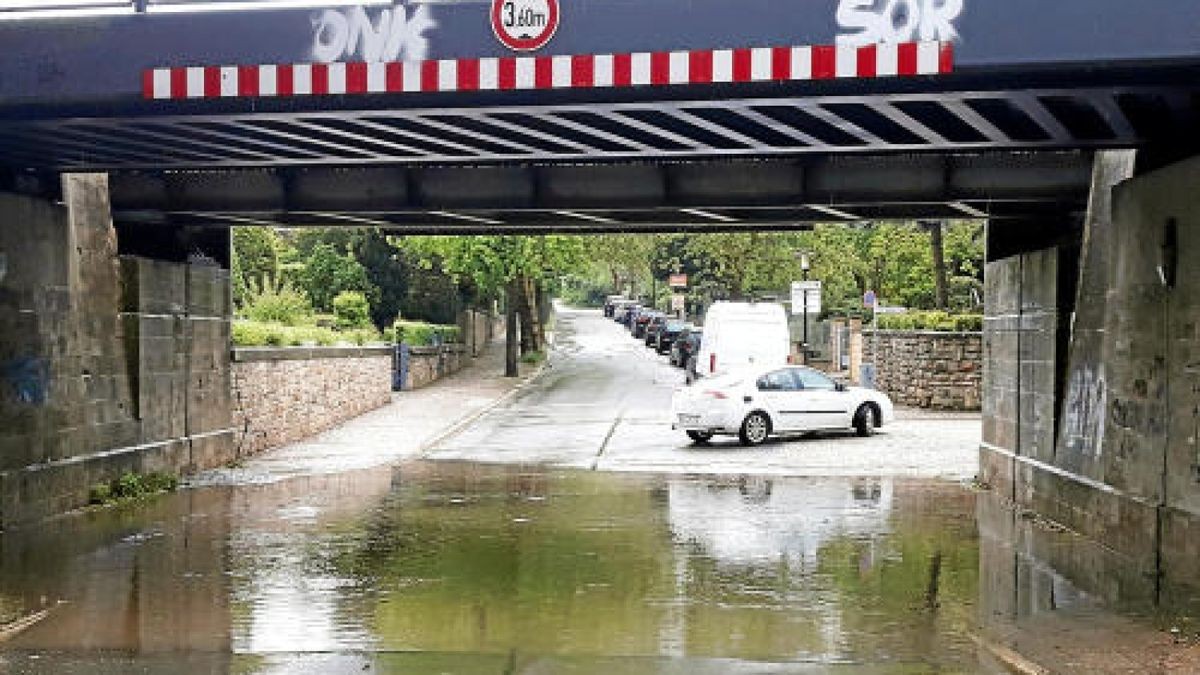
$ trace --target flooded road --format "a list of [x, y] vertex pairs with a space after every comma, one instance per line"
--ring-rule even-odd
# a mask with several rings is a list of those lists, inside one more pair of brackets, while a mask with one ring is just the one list
[[834, 479], [620, 474], [414, 461], [389, 470], [311, 477], [265, 485], [190, 489], [149, 504], [60, 519], [51, 526], [2, 535], [0, 596], [31, 608], [49, 607], [47, 617], [2, 645], [0, 665], [14, 672], [441, 672], [454, 673], [633, 672], [969, 672], [977, 669], [976, 650], [968, 635], [975, 622], [979, 566], [973, 494], [959, 485], [902, 479]]
[[[683, 376], [594, 312], [559, 315], [560, 342], [547, 372], [492, 408], [471, 403], [463, 385], [432, 395], [424, 418], [412, 424], [385, 410], [363, 417], [326, 436], [198, 477], [178, 493], [135, 504], [70, 515], [0, 534], [0, 673], [378, 673], [517, 674], [1000, 673], [1018, 652], [1035, 653], [1061, 673], [1130, 672], [1179, 656], [1178, 635], [1101, 612], [1107, 606], [1142, 610], [1158, 596], [1157, 584], [1118, 555], [1014, 511], [1001, 495], [970, 487], [977, 463], [978, 417], [906, 413], [871, 439], [842, 434], [783, 439], [750, 449], [725, 440], [696, 447], [670, 428], [664, 407]], [[421, 445], [408, 436], [437, 436], [439, 408], [455, 421], [472, 405], [483, 412], [417, 457]], [[1187, 666], [1151, 672], [1199, 672]], [[1200, 667], [1199, 629], [1193, 662]]]

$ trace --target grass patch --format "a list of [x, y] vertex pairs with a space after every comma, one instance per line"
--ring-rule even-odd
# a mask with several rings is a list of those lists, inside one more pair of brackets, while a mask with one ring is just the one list
[[105, 506], [142, 500], [152, 496], [174, 491], [178, 486], [178, 478], [170, 474], [155, 472], [143, 474], [128, 472], [108, 482], [94, 485], [89, 492], [89, 503], [98, 506]]
[[544, 353], [540, 351], [531, 351], [524, 354], [520, 357], [521, 363], [532, 364], [538, 364], [545, 360], [546, 357]]

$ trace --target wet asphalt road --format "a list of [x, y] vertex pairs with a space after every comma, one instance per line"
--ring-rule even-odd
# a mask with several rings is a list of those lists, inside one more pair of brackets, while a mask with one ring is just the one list
[[547, 465], [595, 470], [821, 476], [913, 476], [968, 480], [976, 473], [981, 426], [977, 414], [924, 414], [900, 410], [897, 421], [872, 438], [859, 438], [851, 434], [827, 434], [813, 438], [773, 439], [760, 448], [742, 448], [735, 437], [717, 437], [710, 446], [695, 446], [680, 432], [671, 430], [669, 412], [672, 391], [684, 384], [683, 370], [669, 366], [666, 356], [659, 356], [598, 311], [559, 310], [550, 368], [515, 400], [485, 416], [459, 434], [442, 442], [426, 455], [431, 459]]

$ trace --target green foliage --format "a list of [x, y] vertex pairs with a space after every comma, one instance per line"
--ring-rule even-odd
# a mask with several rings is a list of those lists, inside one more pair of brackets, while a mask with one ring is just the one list
[[523, 276], [538, 280], [552, 278], [567, 272], [584, 263], [586, 250], [584, 240], [579, 237], [554, 235], [538, 236], [453, 236], [396, 238], [394, 243], [416, 256], [425, 269], [440, 268], [455, 278], [469, 280], [478, 289], [488, 295], [498, 295], [512, 279]]
[[108, 505], [139, 500], [162, 493], [174, 491], [178, 485], [178, 478], [170, 474], [155, 472], [143, 474], [127, 472], [109, 482], [93, 485], [89, 492], [89, 503], [96, 505]]
[[545, 360], [545, 354], [540, 351], [529, 351], [522, 355], [520, 359], [522, 363], [531, 364], [538, 364]]
[[234, 227], [232, 232], [231, 273], [235, 304], [240, 307], [244, 304], [247, 294], [256, 286], [273, 285], [279, 280], [281, 243], [274, 230], [266, 227]]
[[333, 310], [333, 300], [340, 293], [347, 291], [359, 291], [365, 294], [370, 293], [372, 288], [367, 278], [365, 268], [355, 258], [327, 243], [319, 243], [314, 246], [306, 261], [302, 277], [305, 290], [317, 310], [328, 312]]
[[566, 304], [576, 307], [586, 307], [597, 308], [603, 306], [608, 295], [613, 293], [612, 288], [597, 281], [576, 275], [571, 275], [559, 289], [559, 296]]
[[956, 315], [940, 311], [925, 311], [900, 314], [881, 315], [878, 319], [878, 325], [881, 330], [909, 330], [977, 332], [982, 330], [983, 318], [980, 314], [962, 314]]
[[363, 293], [356, 291], [343, 291], [334, 298], [333, 305], [336, 327], [341, 330], [370, 327], [370, 307], [366, 297]]
[[426, 346], [438, 344], [455, 343], [460, 341], [460, 330], [458, 326], [432, 324], [424, 322], [400, 320], [395, 323], [391, 332], [391, 341], [397, 344], [402, 342], [414, 346]]
[[278, 323], [291, 326], [300, 325], [312, 320], [312, 306], [308, 298], [303, 292], [296, 290], [287, 284], [275, 285], [265, 278], [259, 282], [251, 281], [240, 313], [245, 317], [254, 321]]
[[327, 346], [342, 344], [362, 345], [382, 342], [382, 338], [377, 330], [371, 327], [340, 331], [326, 327], [314, 326], [288, 326], [276, 323], [267, 323], [244, 320], [234, 321], [232, 329], [233, 342], [235, 346], [248, 347]]

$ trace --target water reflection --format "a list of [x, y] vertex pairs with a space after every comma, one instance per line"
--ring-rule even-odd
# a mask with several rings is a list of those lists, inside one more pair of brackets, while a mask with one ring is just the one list
[[956, 485], [892, 480], [634, 476], [453, 464], [412, 463], [387, 471], [302, 478], [269, 485], [195, 488], [145, 506], [55, 521], [54, 526], [0, 535], [0, 597], [29, 609], [64, 600], [45, 620], [3, 645], [0, 657], [37, 673], [81, 662], [89, 669], [169, 666], [186, 656], [199, 671], [276, 672], [353, 672], [365, 665], [400, 672], [674, 672], [785, 672], [842, 664], [873, 664], [883, 671], [974, 670], [975, 654], [967, 635], [975, 613], [979, 569], [972, 494]]

